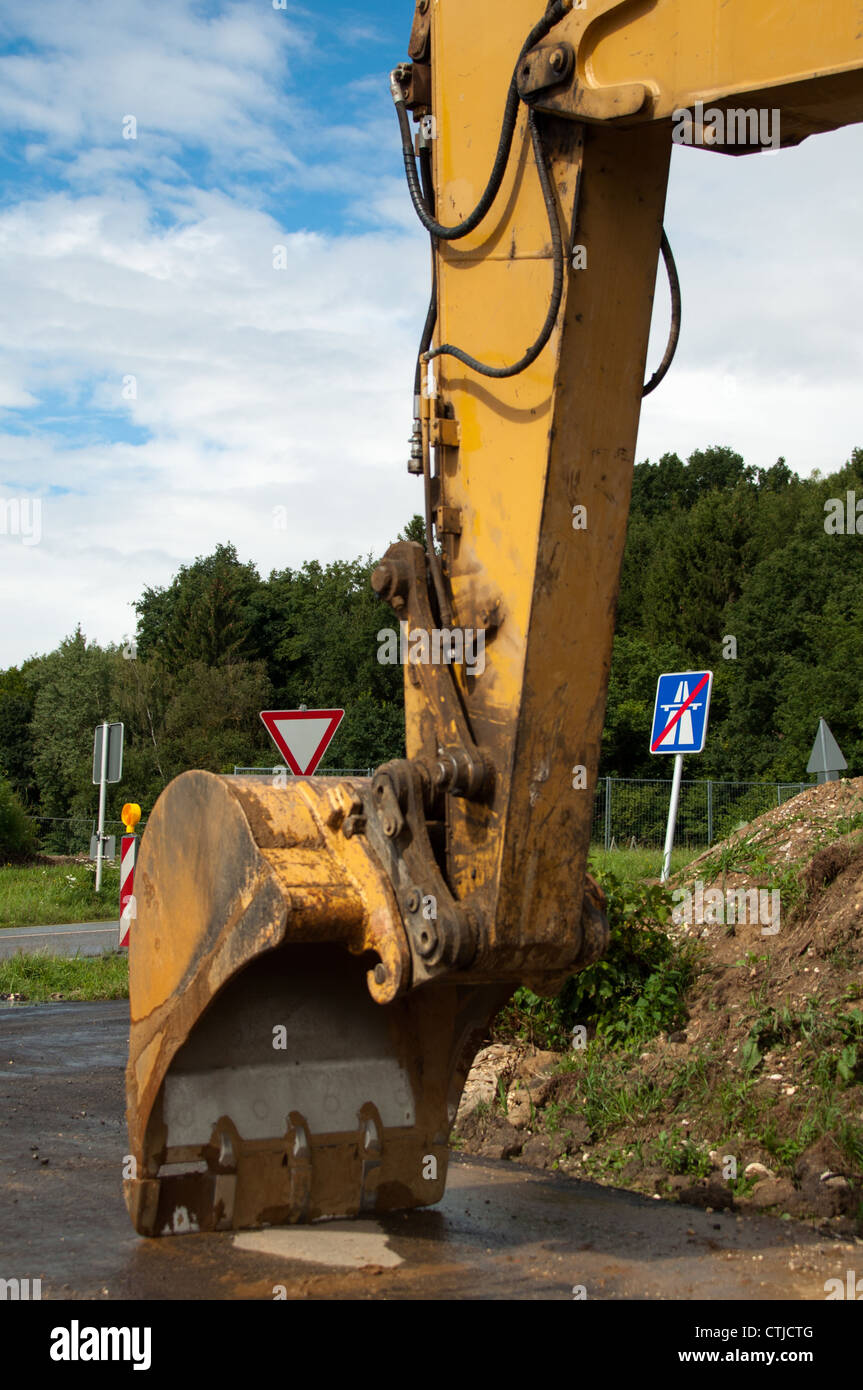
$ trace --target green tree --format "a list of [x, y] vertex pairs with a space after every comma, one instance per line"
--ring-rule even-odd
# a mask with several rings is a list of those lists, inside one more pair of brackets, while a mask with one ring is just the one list
[[262, 584], [254, 564], [239, 562], [235, 546], [219, 544], [211, 556], [196, 559], [192, 565], [182, 566], [168, 588], [147, 588], [135, 605], [138, 616], [137, 650], [143, 660], [157, 655], [167, 666], [200, 661], [210, 666], [222, 660], [238, 660], [259, 655], [254, 628], [255, 612], [254, 600]]
[[103, 719], [114, 720], [115, 714], [111, 700], [112, 668], [121, 657], [116, 649], [104, 651], [95, 643], [88, 643], [79, 626], [73, 635], [63, 640], [56, 651], [39, 659], [38, 682], [32, 717], [33, 765], [38, 786], [42, 813], [49, 816], [91, 815], [95, 804], [95, 789], [92, 783], [93, 727]]
[[325, 565], [309, 561], [296, 571], [273, 572], [259, 598], [259, 625], [277, 698], [289, 709], [304, 703], [312, 707], [343, 707], [364, 692], [383, 704], [401, 700], [402, 668], [378, 662], [380, 630], [398, 626], [391, 608], [379, 600], [370, 587], [370, 575], [376, 561], [371, 558]]
[[424, 517], [419, 514], [414, 514], [398, 537], [399, 540], [412, 541], [420, 544], [426, 547], [425, 523]]
[[26, 859], [32, 856], [36, 850], [36, 837], [33, 822], [29, 819], [21, 802], [7, 778], [0, 777], [0, 864]]
[[5, 775], [14, 791], [28, 804], [36, 798], [37, 787], [33, 765], [33, 746], [30, 726], [35, 698], [35, 689], [18, 668], [13, 667], [0, 673], [0, 775]]
[[260, 710], [272, 707], [272, 691], [264, 662], [227, 660], [212, 667], [201, 661], [187, 662], [173, 677], [157, 741], [165, 780], [194, 768], [215, 772], [232, 773], [235, 765], [248, 765], [248, 758], [257, 751], [263, 756], [270, 742], [259, 717]]

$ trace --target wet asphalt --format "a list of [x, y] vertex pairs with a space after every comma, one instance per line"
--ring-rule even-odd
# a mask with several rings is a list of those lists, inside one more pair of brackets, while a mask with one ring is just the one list
[[206, 1299], [341, 1298], [476, 1299], [825, 1300], [824, 1282], [861, 1263], [862, 1244], [829, 1238], [800, 1223], [759, 1216], [711, 1213], [509, 1163], [453, 1157], [446, 1196], [436, 1208], [388, 1215], [374, 1221], [327, 1223], [254, 1233], [196, 1234], [148, 1241], [134, 1234], [120, 1188], [126, 1141], [123, 1074], [128, 1040], [128, 1004], [124, 1002], [0, 1006], [0, 1278], [42, 1279], [42, 1299]]

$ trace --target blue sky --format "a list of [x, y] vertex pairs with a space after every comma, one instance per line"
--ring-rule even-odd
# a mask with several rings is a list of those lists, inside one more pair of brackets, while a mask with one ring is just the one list
[[[411, 412], [411, 362], [427, 299], [427, 245], [408, 204], [386, 74], [405, 54], [413, 0], [369, 0], [363, 7], [273, 6], [270, 0], [196, 4], [183, 0], [89, 0], [75, 7], [55, 0], [5, 0], [0, 27], [0, 500], [41, 499], [40, 543], [0, 533], [0, 667], [53, 647], [79, 623], [91, 639], [120, 641], [134, 629], [131, 604], [144, 585], [167, 583], [179, 565], [229, 540], [262, 570], [382, 550], [420, 505], [418, 485], [404, 471]], [[673, 373], [644, 406], [638, 457], [728, 442], [762, 466], [782, 454], [801, 472], [838, 467], [863, 439], [860, 405], [862, 274], [860, 256], [862, 133], [859, 126], [775, 155], [734, 160], [694, 150], [675, 150], [666, 222], [684, 282], [684, 335]], [[668, 320], [664, 286], [658, 295], [651, 363], [658, 361]], [[285, 271], [272, 268], [275, 245], [288, 247]], [[282, 506], [291, 520], [283, 530], [272, 519]]]

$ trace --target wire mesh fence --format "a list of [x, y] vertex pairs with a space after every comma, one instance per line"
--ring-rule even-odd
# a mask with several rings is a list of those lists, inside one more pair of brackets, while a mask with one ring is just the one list
[[[773, 807], [782, 804], [808, 787], [811, 783], [732, 782], [709, 780], [684, 780], [681, 784], [675, 841], [678, 846], [695, 849], [709, 846]], [[606, 849], [631, 847], [650, 848], [663, 846], [668, 815], [671, 779], [621, 779], [606, 777], [599, 780], [595, 796], [592, 840]]]
[[[731, 782], [710, 780], [682, 781], [675, 842], [680, 847], [703, 848], [728, 835], [733, 830], [807, 789], [812, 783]], [[600, 777], [595, 794], [592, 841], [606, 848], [661, 848], [664, 841], [671, 787], [671, 779], [629, 779]], [[31, 816], [37, 832], [38, 848], [44, 854], [89, 855], [91, 838], [96, 832], [96, 818]], [[290, 770], [276, 764], [265, 767], [234, 766], [234, 774], [268, 777], [283, 773], [291, 777]], [[371, 777], [376, 769], [324, 768], [316, 776]], [[105, 821], [105, 833], [117, 837], [117, 850], [124, 827], [120, 821]], [[143, 820], [136, 829], [140, 835], [147, 821]]]
[[[266, 767], [256, 767], [234, 766], [234, 775], [241, 775], [272, 776], [286, 773], [288, 777], [293, 775], [289, 769], [283, 765], [274, 764]], [[377, 768], [370, 768], [352, 769], [323, 767], [318, 769], [314, 775], [343, 777], [354, 776], [371, 777]]]
[[[65, 817], [29, 816], [36, 829], [38, 851], [42, 853], [75, 856], [89, 856], [92, 836], [96, 834], [97, 822], [95, 817]], [[105, 820], [105, 835], [116, 837], [116, 850], [119, 855], [120, 837], [126, 832], [122, 821]], [[137, 828], [137, 833], [141, 833], [146, 822], [142, 821]]]

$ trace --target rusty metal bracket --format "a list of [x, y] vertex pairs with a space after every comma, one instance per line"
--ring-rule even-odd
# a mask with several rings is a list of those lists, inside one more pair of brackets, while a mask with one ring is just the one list
[[526, 54], [516, 75], [519, 94], [526, 103], [542, 111], [585, 122], [601, 122], [637, 114], [645, 105], [649, 91], [643, 83], [633, 83], [602, 87], [594, 82], [590, 62], [589, 30], [602, 18], [607, 18], [609, 12], [623, 6], [628, 0], [592, 0], [589, 8], [573, 8], [555, 29], [555, 42], [538, 44]]
[[[480, 799], [488, 788], [490, 769], [475, 743], [464, 712], [450, 664], [416, 663], [429, 711], [428, 726], [423, 738], [424, 750], [420, 760], [433, 791], [444, 791], [471, 799]], [[435, 627], [428, 594], [425, 553], [421, 545], [411, 542], [398, 542], [391, 546], [371, 577], [372, 587], [381, 599], [389, 603], [401, 621], [407, 621], [410, 630], [419, 630], [431, 634]]]
[[428, 114], [431, 108], [431, 68], [429, 64], [415, 63], [400, 63], [393, 71], [403, 93], [406, 107], [414, 113], [416, 118]]
[[426, 808], [432, 793], [426, 771], [418, 761], [394, 760], [378, 769], [366, 798], [366, 836], [388, 874], [399, 902], [412, 960], [412, 989], [453, 970], [467, 969], [478, 952], [481, 915], [455, 899], [444, 879], [431, 845], [426, 822]]
[[543, 44], [533, 48], [520, 67], [518, 82], [520, 95], [526, 100], [546, 88], [555, 86], [569, 79], [575, 66], [575, 54], [572, 45], [565, 43]]
[[437, 534], [442, 535], [446, 534], [457, 535], [461, 534], [461, 513], [459, 508], [444, 506], [439, 506], [435, 508], [434, 523]]
[[427, 60], [430, 44], [431, 8], [431, 0], [417, 0], [408, 46], [409, 57], [416, 62]]

